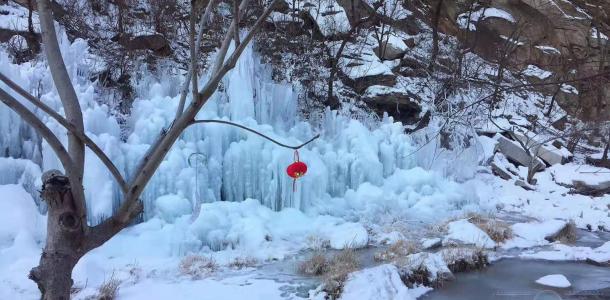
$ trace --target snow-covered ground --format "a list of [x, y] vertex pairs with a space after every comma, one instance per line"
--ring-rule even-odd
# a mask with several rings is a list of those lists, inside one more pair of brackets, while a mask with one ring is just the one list
[[[270, 71], [249, 48], [198, 117], [203, 118], [232, 120], [294, 145], [320, 132], [320, 138], [300, 151], [300, 158], [310, 166], [306, 176], [298, 180], [295, 191], [283, 170], [293, 160], [293, 152], [237, 129], [215, 124], [190, 128], [174, 146], [142, 197], [145, 203], [144, 221], [127, 229], [101, 247], [86, 255], [74, 269], [75, 286], [83, 289], [74, 296], [80, 300], [96, 293], [98, 287], [112, 278], [120, 281], [119, 299], [280, 299], [293, 298], [302, 285], [283, 278], [283, 273], [296, 274], [294, 269], [270, 272], [268, 266], [298, 260], [304, 252], [317, 249], [376, 246], [386, 243], [435, 237], [444, 244], [453, 242], [491, 249], [529, 248], [550, 245], [546, 239], [572, 220], [578, 228], [610, 229], [609, 197], [591, 197], [569, 193], [569, 188], [559, 185], [569, 178], [604, 183], [610, 175], [602, 172], [584, 175], [573, 165], [554, 166], [536, 175], [539, 184], [531, 192], [493, 175], [487, 163], [493, 149], [484, 137], [460, 153], [438, 154], [434, 146], [404, 133], [403, 126], [387, 117], [380, 121], [351, 119], [348, 111], [328, 111], [305, 122], [297, 115], [298, 93], [291, 84], [272, 82]], [[38, 260], [45, 236], [44, 205], [38, 197], [41, 170], [61, 167], [52, 152], [15, 114], [0, 106], [0, 150], [20, 159], [0, 158], [0, 299], [38, 299], [37, 287], [26, 276]], [[112, 111], [113, 102], [95, 88], [86, 75], [93, 59], [87, 52], [87, 42], [78, 39], [71, 43], [62, 34], [61, 45], [82, 106], [87, 134], [102, 147], [125, 174], [130, 174], [157, 134], [171, 122], [178, 102], [176, 78], [168, 75], [160, 80], [148, 73], [135, 82], [137, 98], [125, 129], [120, 126]], [[349, 275], [342, 299], [415, 299], [430, 288], [421, 286], [409, 289], [402, 284], [396, 265], [384, 264]], [[120, 205], [120, 193], [99, 161], [88, 152], [85, 179], [89, 221], [93, 225], [109, 215]], [[60, 111], [60, 103], [43, 60], [16, 65], [0, 50], [1, 71], [29, 90], [40, 92], [41, 100]], [[532, 248], [521, 257], [610, 261], [610, 243], [596, 248], [567, 246], [554, 243], [551, 249]], [[533, 220], [512, 225], [514, 237], [498, 244], [465, 217], [469, 213], [504, 216], [513, 215]], [[180, 268], [189, 254], [211, 261], [218, 266], [200, 278], [194, 278]], [[439, 269], [448, 269], [441, 253], [420, 253], [409, 257]], [[370, 52], [375, 68], [368, 64], [362, 73], [384, 74], [390, 69]], [[507, 12], [490, 10], [478, 17], [512, 18]], [[44, 116], [45, 123], [56, 132], [63, 132], [60, 126]], [[526, 177], [527, 169], [513, 167], [521, 177]], [[337, 13], [332, 18], [342, 22], [343, 13]], [[435, 226], [446, 226], [446, 231], [433, 230]], [[316, 19], [321, 26], [330, 20]], [[321, 297], [312, 291], [311, 298]]]

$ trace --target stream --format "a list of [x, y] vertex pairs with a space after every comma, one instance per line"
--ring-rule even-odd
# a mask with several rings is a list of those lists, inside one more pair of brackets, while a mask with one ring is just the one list
[[[511, 257], [496, 260], [483, 270], [464, 273], [457, 273], [454, 280], [445, 282], [443, 286], [435, 289], [419, 298], [423, 300], [519, 300], [598, 299], [610, 299], [610, 267], [599, 267], [584, 262], [531, 260]], [[295, 258], [267, 265], [263, 268], [262, 277], [286, 283], [284, 290], [285, 296], [290, 299], [308, 298], [308, 291], [315, 288], [320, 284], [321, 278], [302, 276], [295, 271], [300, 259]], [[577, 242], [573, 246], [598, 247], [610, 239], [610, 233], [604, 232], [590, 232], [579, 229]], [[569, 280], [572, 286], [564, 289], [554, 288], [540, 285], [534, 282], [539, 278], [551, 274], [562, 274]], [[380, 264], [373, 259], [373, 254], [382, 249], [377, 247], [369, 247], [357, 250], [363, 269]], [[336, 251], [329, 251], [329, 255]]]

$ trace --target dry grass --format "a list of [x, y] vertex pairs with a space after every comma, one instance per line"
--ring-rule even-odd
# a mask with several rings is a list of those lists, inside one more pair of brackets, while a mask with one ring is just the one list
[[479, 214], [470, 214], [467, 216], [469, 221], [475, 225], [488, 234], [491, 239], [498, 243], [501, 243], [513, 237], [513, 233], [511, 228], [509, 224], [505, 222], [498, 220], [491, 215], [485, 217]]
[[360, 261], [354, 249], [347, 248], [333, 256], [333, 258], [329, 261], [328, 270], [325, 276], [325, 284], [324, 291], [333, 299], [337, 299], [341, 293], [345, 282], [349, 273], [352, 273], [360, 268]]
[[114, 274], [110, 277], [110, 279], [104, 282], [98, 289], [98, 295], [97, 300], [115, 300], [118, 293], [119, 287], [121, 282], [117, 279], [116, 278], [115, 279]]
[[325, 274], [328, 271], [329, 263], [324, 255], [324, 254], [318, 252], [313, 254], [310, 258], [300, 263], [298, 267], [298, 272], [302, 274], [309, 275], [317, 276]]
[[258, 259], [251, 257], [237, 257], [227, 265], [229, 267], [235, 269], [239, 269], [255, 267], [258, 263]]
[[315, 235], [311, 235], [307, 236], [306, 241], [308, 248], [315, 251], [321, 251], [328, 248], [330, 246], [330, 242], [327, 240]]
[[356, 271], [360, 268], [360, 261], [358, 256], [354, 249], [350, 248], [346, 248], [337, 253], [330, 258], [328, 258], [321, 252], [316, 252], [308, 259], [300, 263], [297, 270], [302, 274], [317, 276], [323, 276], [324, 287], [323, 290], [329, 295], [330, 299], [337, 299], [340, 295], [345, 282], [349, 273]]
[[480, 270], [486, 267], [489, 263], [487, 255], [483, 249], [470, 247], [459, 247], [455, 248], [448, 248], [443, 250], [442, 253], [443, 258], [446, 263], [448, 268], [454, 273], [466, 272], [474, 270]]
[[575, 222], [572, 220], [570, 220], [561, 231], [560, 231], [554, 236], [549, 239], [552, 241], [558, 241], [564, 244], [573, 244], [576, 242], [577, 238], [577, 230]]
[[195, 255], [188, 255], [182, 259], [179, 268], [181, 274], [189, 276], [194, 279], [199, 279], [208, 275], [212, 273], [218, 269], [218, 265], [216, 263], [213, 259], [201, 256]]
[[419, 248], [417, 244], [411, 241], [402, 240], [398, 240], [397, 242], [391, 245], [383, 251], [375, 253], [374, 258], [377, 261], [391, 261], [401, 257], [404, 257], [410, 254], [414, 253], [419, 252]]

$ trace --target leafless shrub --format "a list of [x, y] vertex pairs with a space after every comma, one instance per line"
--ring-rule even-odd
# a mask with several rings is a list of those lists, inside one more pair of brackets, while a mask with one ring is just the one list
[[309, 249], [311, 249], [315, 251], [320, 251], [329, 247], [329, 241], [318, 236], [314, 235], [310, 235], [306, 237], [306, 242], [307, 244]]
[[375, 253], [374, 258], [377, 261], [389, 261], [415, 253], [419, 251], [419, 248], [413, 241], [399, 240], [397, 242], [391, 245], [386, 249], [380, 252]]
[[218, 265], [213, 259], [197, 255], [188, 255], [182, 259], [179, 268], [181, 274], [189, 276], [194, 279], [199, 279], [203, 277], [212, 273], [218, 269]]
[[326, 258], [324, 254], [319, 252], [313, 254], [310, 258], [300, 263], [298, 267], [298, 272], [302, 274], [311, 275], [317, 276], [325, 274], [328, 270], [329, 266], [329, 262]]
[[116, 299], [118, 293], [119, 287], [121, 282], [117, 279], [115, 278], [113, 274], [108, 280], [103, 282], [98, 289], [98, 295], [96, 299], [99, 300], [112, 300]]
[[228, 267], [235, 269], [239, 269], [255, 267], [259, 261], [255, 258], [251, 257], [238, 257], [231, 261], [228, 265]]

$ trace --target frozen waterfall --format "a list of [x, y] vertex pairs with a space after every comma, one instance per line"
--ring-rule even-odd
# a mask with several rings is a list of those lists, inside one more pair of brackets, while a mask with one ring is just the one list
[[[298, 91], [289, 83], [272, 82], [270, 67], [263, 64], [250, 46], [243, 54], [236, 66], [223, 80], [221, 86], [199, 115], [200, 119], [215, 119], [230, 120], [255, 129], [287, 144], [299, 144], [319, 132], [322, 137], [300, 150], [300, 158], [310, 166], [307, 175], [297, 181], [296, 192], [292, 188], [292, 179], [286, 175], [285, 168], [293, 161], [293, 151], [278, 146], [254, 134], [224, 124], [198, 124], [188, 129], [176, 143], [161, 165], [142, 196], [145, 203], [144, 219], [148, 219], [158, 213], [156, 200], [161, 196], [174, 195], [176, 199], [187, 199], [192, 210], [202, 203], [221, 201], [237, 202], [251, 198], [276, 211], [286, 208], [296, 208], [305, 212], [337, 214], [356, 218], [356, 212], [389, 210], [392, 205], [417, 216], [424, 212], [434, 215], [434, 210], [460, 208], [472, 202], [470, 194], [455, 184], [418, 167], [413, 156], [409, 155], [415, 148], [410, 137], [405, 135], [401, 124], [386, 117], [372, 128], [339, 112], [328, 110], [311, 122], [300, 120], [298, 113]], [[125, 142], [121, 141], [121, 129], [101, 96], [97, 95], [93, 85], [86, 80], [88, 56], [86, 42], [80, 40], [70, 43], [62, 38], [62, 52], [74, 59], [66, 60], [84, 111], [86, 131], [128, 177], [161, 130], [169, 126], [175, 112], [179, 96], [173, 95], [175, 80], [158, 81], [151, 77], [135, 82], [138, 93], [128, 120], [129, 133]], [[42, 142], [6, 107], [0, 105], [0, 147], [2, 155], [28, 159], [41, 165], [41, 169], [59, 168], [59, 164], [46, 143]], [[92, 153], [88, 153], [84, 178], [90, 221], [95, 223], [112, 212], [120, 203], [120, 193], [111, 176]], [[59, 100], [45, 65], [13, 65], [4, 53], [0, 54], [0, 64], [9, 66], [2, 71], [31, 91], [41, 88], [41, 99], [53, 107], [60, 108]], [[0, 174], [23, 176], [24, 171], [9, 173], [6, 168], [22, 170], [26, 167], [0, 162]], [[44, 121], [54, 130], [63, 131], [59, 125], [45, 116]]]

